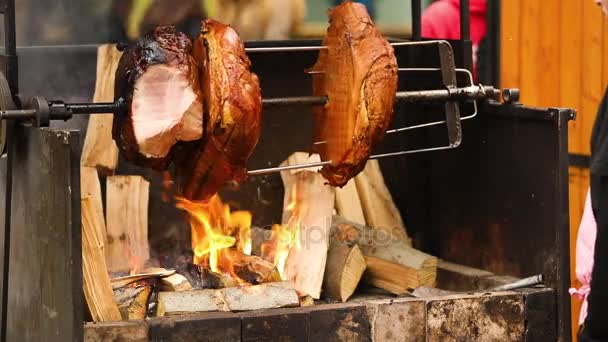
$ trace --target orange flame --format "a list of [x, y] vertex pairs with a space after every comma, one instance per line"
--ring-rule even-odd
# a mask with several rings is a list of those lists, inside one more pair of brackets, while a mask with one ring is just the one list
[[194, 263], [209, 267], [213, 272], [222, 273], [231, 273], [230, 268], [232, 263], [225, 250], [234, 247], [245, 254], [251, 254], [251, 245], [250, 230], [252, 218], [251, 213], [244, 211], [238, 211], [231, 213], [229, 206], [223, 203], [217, 194], [206, 202], [193, 202], [181, 197], [176, 198], [176, 204], [177, 208], [185, 210], [190, 216], [192, 246], [195, 256]]
[[300, 227], [303, 214], [303, 206], [298, 201], [298, 190], [295, 183], [291, 190], [290, 202], [285, 207], [285, 212], [288, 216], [287, 224], [279, 225], [273, 225], [272, 230], [272, 234], [270, 240], [263, 244], [261, 248], [263, 258], [274, 263], [282, 279], [286, 279], [285, 272], [286, 261], [292, 248], [300, 248]]

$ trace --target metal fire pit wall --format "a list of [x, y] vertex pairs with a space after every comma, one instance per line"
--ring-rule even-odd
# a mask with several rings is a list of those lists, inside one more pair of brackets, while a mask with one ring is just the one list
[[[566, 342], [570, 339], [570, 300], [567, 291], [569, 285], [567, 121], [574, 115], [571, 110], [527, 107], [516, 104], [485, 104], [475, 119], [463, 122], [463, 143], [458, 149], [382, 160], [381, 165], [386, 180], [416, 247], [449, 261], [519, 278], [542, 273], [556, 296], [557, 308], [546, 317], [558, 317], [547, 324], [555, 328], [545, 336], [558, 336]], [[87, 121], [79, 119], [53, 125], [54, 129], [19, 128], [16, 133], [18, 140], [14, 151], [13, 176], [11, 256], [8, 309], [8, 340], [38, 340], [50, 335], [52, 340], [71, 341], [82, 334], [83, 311], [81, 290], [79, 156]], [[82, 102], [90, 100], [94, 90], [96, 49], [30, 49], [20, 51], [20, 86], [23, 94], [48, 96]], [[275, 165], [296, 150], [308, 151], [312, 140], [312, 117], [307, 106], [264, 111], [262, 138], [250, 164], [251, 169]], [[151, 250], [163, 261], [172, 257], [158, 253], [164, 249], [180, 254], [189, 249], [189, 230], [182, 214], [160, 198], [161, 175], [132, 166], [122, 159], [117, 174], [142, 174], [151, 180], [150, 217]], [[251, 54], [253, 65], [261, 80], [264, 96], [271, 97], [311, 94], [311, 79], [302, 71], [315, 63], [316, 51], [294, 53]], [[238, 191], [224, 190], [221, 197], [236, 207], [254, 211], [254, 225], [263, 226], [280, 221], [283, 191], [279, 174], [251, 178]], [[445, 144], [445, 126], [389, 136], [378, 152]], [[396, 107], [394, 127], [444, 118], [443, 106], [401, 104]], [[401, 67], [435, 67], [439, 64], [437, 51], [427, 47], [399, 47], [396, 52]], [[440, 81], [439, 75], [400, 73], [400, 89], [436, 88]], [[319, 45], [319, 41], [249, 42], [253, 46]], [[7, 170], [4, 160], [0, 160], [0, 190], [4, 191]], [[469, 63], [455, 54], [456, 67], [462, 67]], [[456, 52], [463, 49], [460, 41], [450, 41]], [[463, 116], [472, 111], [471, 105], [460, 109]], [[531, 339], [540, 331], [531, 330], [527, 336]]]

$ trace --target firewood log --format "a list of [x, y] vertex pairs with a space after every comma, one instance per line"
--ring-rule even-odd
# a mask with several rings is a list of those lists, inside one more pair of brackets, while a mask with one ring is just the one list
[[223, 304], [222, 311], [246, 311], [266, 309], [286, 307], [295, 307], [299, 306], [300, 300], [296, 291], [287, 283], [267, 283], [250, 287], [236, 287], [223, 289], [218, 291], [218, 297]]
[[[335, 199], [335, 189], [327, 184], [322, 175], [314, 170], [306, 169], [282, 171], [281, 175], [285, 190], [284, 202], [283, 223], [296, 225], [299, 230], [299, 245], [294, 246], [290, 251], [285, 263], [284, 280], [289, 280], [298, 291], [308, 294], [314, 299], [319, 299], [323, 282], [328, 246], [330, 228]], [[311, 162], [320, 160], [317, 154], [310, 157], [305, 153], [300, 152], [292, 155], [280, 165], [292, 165], [304, 162]], [[296, 208], [290, 211], [289, 208]]]
[[365, 224], [369, 227], [374, 228], [380, 228], [390, 231], [395, 237], [399, 237], [409, 246], [411, 246], [411, 241], [407, 235], [406, 229], [398, 209], [394, 203], [391, 194], [386, 185], [378, 162], [377, 160], [369, 160], [361, 173], [355, 177], [356, 188], [359, 195], [365, 218]]
[[[96, 114], [89, 117], [88, 126], [81, 157], [81, 165], [98, 168], [111, 174], [116, 168], [118, 161], [119, 152], [116, 144], [112, 137], [112, 132], [113, 114]], [[114, 101], [114, 92], [115, 74], [122, 52], [118, 51], [114, 44], [105, 44], [98, 47], [97, 60], [97, 68], [95, 92], [93, 98], [93, 102], [110, 102]]]
[[273, 282], [281, 282], [281, 277], [275, 265], [257, 256], [247, 255], [236, 249], [230, 249], [229, 252], [233, 261], [233, 268], [236, 275], [240, 278], [251, 284], [257, 284]]
[[157, 316], [165, 316], [212, 311], [245, 311], [299, 306], [299, 298], [297, 293], [289, 283], [285, 282], [279, 283], [267, 283], [259, 285], [236, 287], [214, 290], [209, 289], [203, 290], [176, 292], [159, 292]]
[[110, 321], [120, 320], [121, 316], [112, 291], [106, 265], [104, 254], [104, 243], [99, 238], [104, 230], [102, 220], [90, 197], [87, 196], [81, 200], [82, 240], [83, 274], [83, 290], [87, 305], [92, 317], [95, 322]]
[[175, 274], [176, 270], [156, 269], [152, 269], [150, 270], [144, 270], [144, 272], [127, 276], [117, 277], [111, 279], [112, 288], [117, 289], [126, 286], [135, 282], [152, 278], [167, 277]]
[[140, 176], [111, 176], [107, 178], [106, 197], [106, 207], [107, 239], [106, 258], [110, 272], [129, 271], [133, 269], [140, 271], [144, 264], [149, 258], [148, 231], [148, 216], [149, 182]]
[[[394, 293], [395, 285], [388, 288], [383, 287], [386, 282], [373, 280], [377, 278], [389, 278], [400, 284], [400, 289], [414, 289], [420, 286], [428, 286], [432, 287], [436, 285], [437, 265], [438, 261], [436, 257], [426, 254], [411, 247], [402, 239], [383, 229], [368, 227], [351, 222], [334, 215], [331, 237], [332, 242], [339, 242], [349, 244], [357, 244], [366, 258], [367, 270], [363, 277], [363, 281], [390, 291]], [[403, 293], [399, 289], [396, 293]], [[370, 256], [377, 259], [369, 259]]]
[[161, 291], [185, 291], [192, 290], [192, 286], [186, 277], [180, 274], [176, 273], [168, 277], [161, 278]]
[[365, 217], [359, 194], [356, 185], [356, 179], [351, 179], [343, 188], [336, 188], [336, 200], [335, 207], [338, 215], [348, 220], [365, 225]]
[[146, 318], [148, 300], [152, 291], [152, 285], [145, 283], [138, 286], [127, 286], [114, 290], [114, 295], [120, 311], [123, 320], [136, 320]]
[[96, 168], [84, 166], [81, 166], [80, 170], [81, 182], [81, 198], [89, 196], [91, 201], [97, 212], [97, 216], [101, 221], [101, 226], [102, 230], [95, 232], [101, 234], [98, 237], [99, 241], [105, 242], [106, 238], [105, 223], [103, 208], [103, 203], [101, 187], [98, 172]]
[[325, 272], [323, 287], [326, 297], [339, 301], [344, 302], [352, 295], [357, 287], [362, 276], [367, 266], [363, 254], [357, 245], [350, 246], [346, 244], [331, 242], [328, 254]]

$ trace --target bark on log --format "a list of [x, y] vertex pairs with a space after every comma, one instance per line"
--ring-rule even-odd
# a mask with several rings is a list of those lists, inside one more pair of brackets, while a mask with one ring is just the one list
[[88, 307], [94, 322], [121, 320], [121, 316], [112, 291], [105, 261], [103, 240], [98, 239], [104, 229], [101, 217], [98, 216], [98, 212], [91, 198], [87, 196], [81, 200], [82, 240], [83, 274], [83, 290]]
[[153, 287], [149, 284], [143, 284], [145, 285], [134, 286], [127, 286], [114, 290], [114, 295], [120, 311], [123, 320], [140, 320], [146, 317], [148, 301]]
[[156, 269], [152, 270], [147, 270], [143, 273], [135, 274], [127, 276], [112, 278], [111, 280], [112, 288], [117, 289], [126, 286], [135, 282], [151, 278], [158, 278], [167, 277], [175, 274], [175, 270]]
[[142, 270], [145, 261], [149, 259], [148, 230], [148, 216], [149, 182], [140, 176], [109, 176], [107, 180], [106, 210], [107, 238], [106, 258], [110, 272], [121, 272], [133, 270]]
[[298, 307], [300, 302], [297, 292], [287, 283], [267, 283], [265, 284], [257, 285], [250, 287], [236, 287], [223, 289], [218, 291], [219, 297], [223, 303], [222, 311], [246, 311], [287, 307]]
[[[304, 170], [290, 170], [281, 172], [285, 190], [283, 220], [284, 225], [294, 225], [299, 228], [299, 244], [291, 249], [285, 263], [284, 280], [290, 281], [298, 291], [308, 294], [314, 299], [319, 299], [324, 276], [332, 214], [335, 201], [335, 188], [325, 184], [325, 180], [321, 174], [313, 170], [306, 169]], [[292, 155], [281, 165], [292, 165], [303, 162], [319, 161], [319, 156], [315, 154], [309, 157], [307, 153], [298, 152]]]
[[286, 282], [279, 283], [267, 283], [259, 285], [227, 288], [218, 290], [211, 290], [211, 289], [192, 291], [174, 292], [159, 292], [157, 316], [165, 316], [213, 311], [244, 311], [299, 306], [299, 300], [297, 292]]
[[[105, 172], [112, 174], [117, 165], [119, 152], [116, 144], [112, 137], [112, 132], [113, 114], [96, 114], [89, 117], [88, 126], [81, 157], [81, 165], [93, 167]], [[115, 74], [122, 52], [118, 51], [114, 44], [105, 44], [98, 47], [97, 60], [96, 85], [93, 102], [110, 102], [114, 101], [114, 90]]]

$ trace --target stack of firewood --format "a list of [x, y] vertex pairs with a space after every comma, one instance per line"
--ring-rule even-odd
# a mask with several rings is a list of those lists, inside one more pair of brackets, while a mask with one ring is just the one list
[[[285, 189], [285, 206], [294, 206], [292, 190], [297, 192], [295, 206], [306, 208], [305, 215], [300, 218], [300, 247], [292, 249], [286, 262], [285, 276], [297, 289], [317, 299], [323, 294], [327, 298], [346, 302], [361, 282], [397, 294], [403, 294], [421, 286], [434, 287], [436, 283], [437, 258], [413, 248], [400, 215], [385, 184], [378, 161], [368, 161], [365, 170], [354, 178], [343, 188], [334, 188], [326, 184], [318, 169], [305, 169], [282, 171], [282, 177]], [[290, 165], [319, 161], [319, 155], [299, 152], [289, 157], [282, 165]], [[268, 233], [254, 229], [254, 245], [260, 243], [260, 239], [268, 238]], [[289, 217], [284, 213], [284, 223]]]

